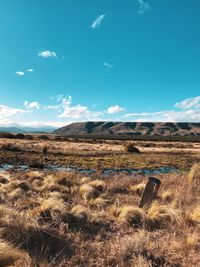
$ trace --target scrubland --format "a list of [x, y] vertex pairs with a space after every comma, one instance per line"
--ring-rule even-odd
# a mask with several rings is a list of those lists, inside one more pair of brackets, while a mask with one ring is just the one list
[[41, 171], [13, 171], [0, 173], [0, 266], [13, 266], [18, 267], [39, 266], [43, 267], [50, 266], [136, 266], [144, 267], [151, 266], [200, 266], [200, 164], [196, 163], [190, 170], [177, 173], [157, 175], [162, 183], [156, 198], [150, 206], [138, 207], [138, 203], [148, 178], [141, 175], [127, 175], [123, 174], [106, 176], [99, 173], [91, 176], [86, 176], [76, 173]]

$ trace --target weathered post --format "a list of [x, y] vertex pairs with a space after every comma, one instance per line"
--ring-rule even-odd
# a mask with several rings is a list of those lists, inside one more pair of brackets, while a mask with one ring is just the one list
[[150, 205], [154, 198], [155, 198], [161, 183], [160, 180], [154, 177], [149, 177], [148, 181], [144, 189], [143, 193], [139, 202], [139, 207], [143, 207], [145, 205]]

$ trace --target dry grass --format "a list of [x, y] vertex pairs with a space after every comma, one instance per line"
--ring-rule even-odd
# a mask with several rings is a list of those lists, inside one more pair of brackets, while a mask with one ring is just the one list
[[12, 245], [8, 243], [3, 240], [0, 240], [0, 266], [3, 267], [10, 266], [20, 261], [21, 266], [23, 267], [27, 266], [28, 267], [30, 262], [30, 259], [27, 253], [25, 253], [17, 248], [13, 247]]
[[81, 186], [80, 189], [80, 193], [85, 200], [89, 200], [94, 199], [100, 195], [100, 192], [96, 189], [90, 185], [89, 184], [85, 184]]
[[190, 172], [192, 187], [188, 187], [188, 173], [169, 174], [157, 176], [161, 181], [159, 196], [148, 209], [142, 209], [137, 206], [146, 182], [146, 177], [137, 175], [111, 175], [105, 176], [98, 174], [87, 177], [72, 173], [47, 171], [4, 172], [0, 173], [0, 266], [33, 267], [94, 266], [121, 267], [125, 266], [158, 267], [174, 266], [179, 267], [198, 266], [200, 259], [199, 253], [200, 245], [200, 209], [198, 185], [197, 167], [195, 165]]
[[148, 214], [148, 226], [149, 224], [150, 228], [157, 229], [168, 226], [169, 225], [176, 225], [180, 224], [181, 220], [181, 218], [178, 211], [172, 206], [167, 205], [163, 205], [156, 201], [155, 201], [148, 210], [147, 216]]
[[192, 211], [192, 212], [188, 214], [188, 218], [187, 218], [189, 222], [199, 227], [200, 227], [200, 206], [196, 206]]
[[126, 223], [130, 225], [133, 225], [137, 227], [142, 226], [140, 227], [145, 227], [146, 223], [146, 214], [144, 210], [136, 206], [125, 206], [121, 208], [119, 215], [119, 220], [124, 223]]
[[165, 202], [172, 202], [173, 201], [175, 196], [174, 193], [174, 192], [167, 190], [168, 191], [164, 191], [161, 196], [162, 201]]
[[190, 185], [191, 185], [196, 182], [200, 179], [200, 163], [195, 163], [192, 167], [188, 175], [188, 180]]
[[130, 186], [130, 190], [134, 193], [137, 193], [135, 194], [141, 195], [144, 189], [146, 184], [143, 182], [144, 183], [140, 183], [135, 185]]

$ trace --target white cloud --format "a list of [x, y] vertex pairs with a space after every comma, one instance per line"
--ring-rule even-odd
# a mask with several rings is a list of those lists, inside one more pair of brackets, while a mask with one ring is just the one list
[[87, 120], [92, 120], [94, 119], [102, 113], [100, 112], [98, 112], [90, 111], [87, 106], [84, 106], [80, 104], [74, 106], [70, 105], [72, 104], [72, 97], [70, 96], [66, 97], [68, 98], [63, 98], [58, 100], [61, 101], [61, 105], [63, 109], [63, 112], [57, 117], [59, 118], [63, 118], [78, 119], [83, 118]]
[[104, 66], [108, 68], [113, 68], [115, 66], [107, 62], [104, 62]]
[[137, 14], [140, 15], [144, 14], [144, 13], [150, 9], [150, 6], [148, 2], [144, 0], [137, 0], [138, 5], [138, 9]]
[[102, 14], [96, 18], [93, 22], [90, 27], [94, 29], [98, 28], [98, 26], [99, 28], [102, 22], [104, 18], [105, 20], [105, 14]]
[[66, 107], [63, 113], [58, 116], [61, 118], [65, 118], [78, 119], [82, 117], [88, 117], [90, 114], [90, 112], [86, 106], [78, 105], [70, 107]]
[[198, 97], [188, 98], [182, 101], [175, 104], [175, 107], [182, 109], [200, 108], [200, 96], [196, 96]]
[[20, 76], [24, 76], [24, 72], [22, 71], [18, 71], [17, 70], [16, 75]]
[[120, 105], [114, 105], [116, 106], [112, 106], [107, 109], [107, 113], [110, 114], [112, 114], [124, 111], [125, 109], [124, 108], [119, 106]]
[[0, 105], [0, 116], [1, 118], [10, 117], [16, 115], [23, 114], [25, 111], [21, 109], [9, 107], [9, 106]]
[[57, 57], [56, 52], [47, 50], [43, 51], [41, 51], [38, 53], [38, 57], [39, 56], [44, 58]]
[[27, 72], [33, 72], [35, 70], [33, 69], [27, 69]]
[[39, 109], [40, 108], [40, 104], [36, 101], [32, 102], [25, 101], [24, 104], [25, 107], [29, 109]]

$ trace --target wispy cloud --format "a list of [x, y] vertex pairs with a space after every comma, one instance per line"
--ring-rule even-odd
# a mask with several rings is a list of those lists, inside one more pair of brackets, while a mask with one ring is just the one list
[[90, 26], [91, 28], [95, 29], [99, 27], [100, 27], [100, 26], [102, 22], [105, 18], [105, 14], [102, 14], [96, 18]]
[[200, 120], [200, 109], [196, 110], [178, 111], [171, 110], [159, 112], [142, 113], [138, 114], [136, 113], [131, 114], [127, 114], [123, 117], [128, 118], [134, 121], [140, 121], [163, 122], [199, 122]]
[[113, 105], [115, 106], [111, 106], [107, 109], [107, 113], [110, 114], [112, 114], [121, 112], [125, 110], [125, 108], [121, 107], [118, 105]]
[[200, 96], [196, 96], [198, 97], [188, 98], [182, 101], [175, 104], [175, 107], [182, 109], [188, 109], [193, 108], [197, 109], [195, 108], [200, 108]]
[[24, 76], [24, 72], [22, 71], [18, 71], [17, 70], [16, 75], [20, 76]]
[[33, 69], [27, 69], [27, 72], [33, 72], [35, 70]]
[[53, 110], [55, 111], [60, 109], [60, 105], [46, 105], [48, 106], [44, 107], [44, 109]]
[[144, 121], [173, 122], [199, 122], [200, 120], [200, 96], [199, 96], [192, 98], [188, 98], [182, 101], [175, 104], [175, 107], [181, 109], [179, 110], [167, 110], [155, 112], [151, 112], [133, 113], [126, 114], [125, 113], [124, 118], [128, 118], [135, 121]]
[[38, 54], [38, 56], [45, 58], [56, 57], [57, 57], [57, 56], [56, 52], [47, 50], [43, 50], [45, 51], [40, 51]]
[[104, 62], [104, 66], [107, 68], [111, 69], [114, 68], [114, 65], [107, 62]]
[[32, 102], [25, 101], [24, 104], [25, 107], [29, 109], [39, 109], [40, 108], [40, 104], [36, 101]]
[[144, 14], [144, 13], [150, 9], [150, 7], [149, 3], [145, 0], [137, 0], [138, 5], [138, 9], [137, 14], [140, 15]]

